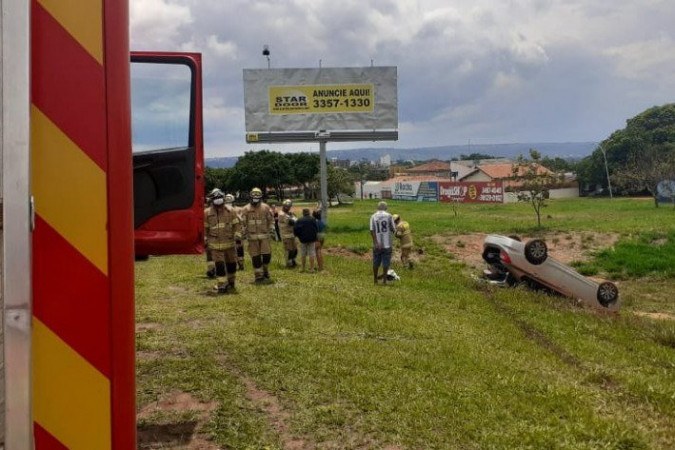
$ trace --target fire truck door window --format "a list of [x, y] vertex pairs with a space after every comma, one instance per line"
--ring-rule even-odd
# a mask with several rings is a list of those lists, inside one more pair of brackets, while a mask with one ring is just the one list
[[194, 68], [181, 61], [138, 61], [132, 58], [131, 69], [132, 143], [134, 170], [134, 220], [136, 229], [162, 212], [190, 209], [195, 198], [195, 171], [194, 120], [195, 91]]
[[192, 71], [186, 64], [133, 63], [131, 65], [132, 119], [132, 148], [134, 153], [168, 149], [187, 148], [191, 146], [190, 137], [190, 126], [192, 83]]

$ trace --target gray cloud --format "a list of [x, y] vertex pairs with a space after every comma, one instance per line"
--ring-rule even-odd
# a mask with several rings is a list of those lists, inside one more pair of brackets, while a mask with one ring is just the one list
[[[670, 0], [514, 0], [503, 2], [488, 0], [409, 0], [348, 0], [337, 2], [326, 0], [131, 0], [131, 36], [133, 49], [202, 51], [204, 63], [205, 108], [205, 136], [208, 156], [239, 154], [251, 148], [244, 143], [242, 69], [267, 67], [261, 52], [263, 43], [271, 46], [273, 67], [317, 67], [321, 59], [323, 66], [348, 66], [376, 64], [398, 66], [400, 141], [393, 145], [409, 147], [467, 143], [468, 138], [478, 142], [601, 140], [635, 114], [652, 105], [671, 102], [675, 96], [675, 61], [674, 42], [675, 3]], [[339, 148], [362, 146], [355, 143], [334, 145]], [[299, 148], [290, 145], [278, 147], [282, 151]]]

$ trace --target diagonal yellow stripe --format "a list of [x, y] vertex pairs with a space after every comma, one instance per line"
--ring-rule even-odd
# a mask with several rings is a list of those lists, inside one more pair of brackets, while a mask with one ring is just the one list
[[36, 212], [92, 263], [107, 275], [107, 197], [105, 172], [98, 166], [47, 117], [37, 107], [31, 106], [32, 171], [32, 190], [35, 200]]
[[34, 420], [67, 447], [72, 450], [105, 450], [111, 448], [110, 381], [73, 350], [37, 318], [33, 318], [33, 376]]
[[77, 41], [101, 64], [103, 63], [103, 20], [102, 16], [103, 4], [103, 0], [37, 0], [68, 32]]

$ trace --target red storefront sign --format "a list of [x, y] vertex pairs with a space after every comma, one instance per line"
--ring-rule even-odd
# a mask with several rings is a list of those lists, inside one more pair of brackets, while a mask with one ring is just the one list
[[439, 201], [444, 202], [475, 203], [503, 203], [504, 197], [503, 183], [499, 181], [493, 182], [439, 182]]

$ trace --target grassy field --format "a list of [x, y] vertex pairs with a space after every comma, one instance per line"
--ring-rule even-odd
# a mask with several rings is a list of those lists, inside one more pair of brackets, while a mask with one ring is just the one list
[[[403, 281], [389, 287], [372, 285], [367, 222], [377, 203], [368, 201], [331, 210], [327, 246], [342, 251], [327, 257], [325, 273], [311, 274], [282, 268], [280, 245], [275, 245], [272, 267], [273, 285], [253, 286], [250, 265], [238, 277], [238, 295], [215, 297], [209, 292], [213, 283], [205, 278], [203, 256], [151, 258], [136, 265], [138, 406], [141, 448], [311, 449], [580, 448], [675, 448], [675, 278], [672, 265], [675, 234], [675, 212], [670, 208], [655, 209], [650, 201], [581, 199], [551, 202], [544, 219], [545, 231], [616, 233], [621, 237], [613, 250], [600, 251], [594, 259], [578, 266], [589, 272], [618, 279], [624, 306], [620, 315], [603, 315], [574, 305], [569, 300], [518, 289], [489, 289], [472, 280], [474, 270], [433, 242], [432, 236], [486, 232], [536, 234], [533, 211], [525, 205], [459, 205], [456, 215], [448, 205], [390, 202], [390, 209], [410, 221], [416, 242], [426, 252], [413, 271], [395, 266]], [[625, 269], [627, 258], [639, 258], [639, 270]]]

